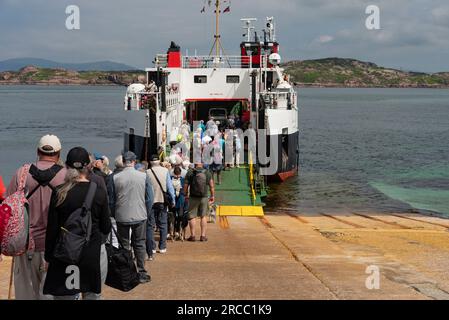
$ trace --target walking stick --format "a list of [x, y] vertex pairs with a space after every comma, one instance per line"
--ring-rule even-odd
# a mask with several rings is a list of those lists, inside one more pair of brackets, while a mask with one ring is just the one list
[[12, 258], [11, 268], [10, 279], [9, 285], [8, 300], [12, 300], [12, 289], [13, 281], [14, 265], [14, 258]]

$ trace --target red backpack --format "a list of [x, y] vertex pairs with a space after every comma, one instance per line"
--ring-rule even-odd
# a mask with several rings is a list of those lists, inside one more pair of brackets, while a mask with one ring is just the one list
[[27, 164], [22, 167], [22, 171], [20, 174], [19, 183], [17, 191], [6, 198], [0, 206], [0, 236], [1, 254], [8, 256], [18, 256], [30, 251], [34, 251], [34, 242], [29, 231], [30, 227], [29, 222], [29, 206], [28, 201], [25, 195], [25, 188], [27, 176], [31, 165]]

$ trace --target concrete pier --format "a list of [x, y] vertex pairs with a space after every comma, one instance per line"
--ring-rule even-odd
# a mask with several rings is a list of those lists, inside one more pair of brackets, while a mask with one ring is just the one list
[[[139, 286], [129, 293], [123, 293], [105, 286], [104, 299], [322, 299], [449, 299], [449, 277], [447, 271], [449, 260], [449, 220], [417, 214], [345, 213], [324, 212], [319, 214], [284, 212], [280, 213], [268, 213], [264, 218], [250, 217], [221, 217], [216, 224], [209, 224], [209, 242], [168, 242], [168, 251], [165, 255], [157, 254], [155, 260], [147, 263], [147, 268], [152, 277], [152, 282]], [[7, 298], [11, 258], [4, 258], [0, 265], [0, 299]], [[379, 289], [368, 289], [366, 285], [367, 279], [371, 274], [366, 273], [368, 266], [373, 266], [380, 271]]]

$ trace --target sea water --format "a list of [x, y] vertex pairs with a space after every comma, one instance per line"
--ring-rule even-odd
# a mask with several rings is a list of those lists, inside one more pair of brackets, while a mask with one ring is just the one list
[[[272, 185], [267, 202], [269, 208], [285, 208], [302, 212], [353, 211], [370, 211], [403, 212], [413, 208], [438, 212], [449, 215], [449, 90], [415, 89], [299, 89], [300, 147], [300, 175], [282, 184]], [[123, 143], [124, 118], [123, 99], [126, 87], [0, 86], [0, 173], [6, 181], [10, 179], [16, 168], [22, 164], [36, 159], [36, 143], [40, 136], [49, 133], [59, 135], [63, 145], [63, 158], [70, 148], [83, 145], [90, 151], [106, 154], [111, 160], [122, 151]]]

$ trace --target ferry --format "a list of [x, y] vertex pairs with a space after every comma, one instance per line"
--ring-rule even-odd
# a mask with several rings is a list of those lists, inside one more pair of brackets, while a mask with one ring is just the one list
[[[228, 115], [232, 113], [248, 128], [264, 133], [266, 140], [258, 134], [257, 149], [262, 142], [266, 142], [266, 153], [273, 163], [267, 163], [260, 159], [260, 149], [254, 159], [245, 158], [245, 162], [252, 171], [246, 174], [248, 179], [252, 176], [250, 192], [263, 196], [267, 184], [272, 181], [283, 181], [297, 174], [299, 167], [299, 155], [298, 100], [297, 93], [288, 76], [281, 67], [280, 45], [276, 39], [276, 25], [273, 17], [266, 18], [262, 37], [258, 36], [253, 25], [257, 18], [245, 18], [241, 19], [245, 33], [239, 49], [240, 54], [233, 56], [225, 55], [220, 34], [220, 26], [221, 2], [217, 0], [215, 4], [216, 26], [213, 45], [209, 55], [183, 55], [180, 46], [172, 42], [166, 53], [157, 54], [153, 62], [155, 67], [146, 68], [146, 85], [138, 83], [128, 86], [123, 107], [126, 113], [126, 127], [124, 135], [124, 151], [134, 151], [139, 159], [148, 161], [149, 157], [159, 150], [168, 148], [170, 135], [178, 130], [185, 120], [190, 124], [202, 120], [206, 123], [210, 116], [225, 120]], [[274, 170], [263, 170], [274, 165]]]

